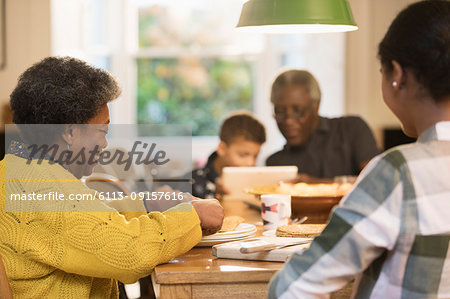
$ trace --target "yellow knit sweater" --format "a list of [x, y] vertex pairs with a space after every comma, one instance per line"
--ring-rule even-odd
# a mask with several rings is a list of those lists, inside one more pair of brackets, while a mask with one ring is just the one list
[[[165, 213], [154, 212], [129, 219], [113, 210], [106, 212], [5, 212], [5, 197], [9, 200], [9, 194], [15, 192], [26, 194], [43, 188], [36, 179], [58, 179], [72, 181], [71, 186], [55, 181], [51, 191], [68, 194], [77, 190], [84, 193], [91, 191], [72, 175], [58, 164], [41, 163], [25, 164], [25, 159], [11, 155], [7, 155], [0, 163], [1, 194], [0, 199], [0, 251], [15, 298], [118, 298], [117, 280], [127, 283], [135, 282], [138, 278], [148, 275], [157, 264], [164, 263], [189, 250], [201, 239], [200, 221], [194, 209], [188, 204], [178, 205], [184, 210], [174, 209]], [[5, 160], [6, 160], [6, 178], [7, 186], [5, 195]]]

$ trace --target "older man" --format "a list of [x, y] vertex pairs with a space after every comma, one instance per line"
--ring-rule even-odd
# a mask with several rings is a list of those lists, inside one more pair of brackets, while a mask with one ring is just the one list
[[325, 118], [318, 115], [321, 96], [320, 88], [314, 76], [305, 70], [289, 70], [279, 75], [272, 84], [271, 101], [274, 106], [274, 116], [280, 131], [286, 139], [286, 145], [282, 150], [271, 155], [266, 161], [267, 166], [280, 165], [297, 165], [299, 170], [298, 181], [313, 182], [330, 182], [335, 176], [348, 175], [358, 175], [370, 159], [374, 157], [379, 151], [372, 133], [368, 126], [361, 118], [354, 116], [335, 118]]

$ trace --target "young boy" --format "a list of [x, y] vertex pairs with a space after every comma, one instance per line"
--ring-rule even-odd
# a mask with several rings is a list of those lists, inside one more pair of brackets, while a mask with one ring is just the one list
[[219, 179], [223, 168], [227, 166], [254, 166], [262, 144], [266, 141], [264, 125], [251, 114], [246, 112], [238, 112], [230, 115], [222, 124], [219, 135], [220, 141], [216, 151], [210, 155], [204, 168], [197, 169], [192, 172], [192, 194], [197, 197], [204, 198], [215, 198], [227, 193], [221, 186]]

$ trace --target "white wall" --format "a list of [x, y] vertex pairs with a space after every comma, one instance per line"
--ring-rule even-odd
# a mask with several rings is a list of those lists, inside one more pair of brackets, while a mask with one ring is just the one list
[[[17, 81], [19, 75], [32, 64], [51, 54], [50, 27], [50, 0], [6, 0], [6, 65], [4, 69], [0, 70], [0, 108], [9, 101], [9, 96], [16, 85]], [[3, 123], [2, 115], [0, 117], [0, 122]]]
[[360, 29], [353, 32], [347, 33], [346, 78], [346, 112], [350, 114], [359, 114], [368, 122], [375, 134], [380, 147], [381, 145], [383, 127], [401, 126], [399, 122], [386, 106], [383, 101], [381, 93], [381, 75], [379, 71], [380, 65], [377, 56], [378, 45], [386, 32], [390, 24], [400, 10], [409, 4], [418, 1], [406, 0], [349, 0], [356, 21]]

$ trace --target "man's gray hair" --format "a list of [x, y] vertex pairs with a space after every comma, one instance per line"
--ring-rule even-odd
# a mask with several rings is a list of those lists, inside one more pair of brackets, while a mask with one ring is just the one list
[[314, 76], [309, 72], [305, 70], [300, 70], [292, 69], [294, 70], [289, 70], [282, 73], [277, 76], [272, 85], [271, 96], [271, 102], [274, 104], [278, 97], [280, 88], [291, 85], [298, 86], [304, 86], [309, 94], [313, 102], [319, 102], [321, 99], [321, 91], [318, 83]]

